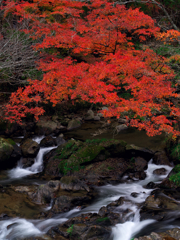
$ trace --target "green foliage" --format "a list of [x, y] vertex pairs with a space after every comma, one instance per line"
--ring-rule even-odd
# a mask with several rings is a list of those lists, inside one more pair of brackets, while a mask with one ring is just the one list
[[179, 46], [177, 47], [171, 46], [173, 45], [169, 45], [165, 44], [167, 45], [162, 45], [160, 46], [155, 50], [157, 54], [165, 57], [169, 57], [173, 55], [180, 54], [180, 50]]
[[173, 174], [173, 175], [169, 177], [169, 180], [173, 182], [178, 186], [180, 186], [180, 172], [176, 173], [178, 174]]
[[67, 233], [71, 236], [73, 231], [74, 224], [73, 224], [67, 229]]
[[11, 139], [9, 138], [5, 140], [7, 141], [7, 142], [12, 145], [16, 145], [16, 143]]
[[179, 160], [180, 158], [180, 144], [176, 144], [178, 145], [173, 146], [171, 150], [171, 156], [174, 158]]

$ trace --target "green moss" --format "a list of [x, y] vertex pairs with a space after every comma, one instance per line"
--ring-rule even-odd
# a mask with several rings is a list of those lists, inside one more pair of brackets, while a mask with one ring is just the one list
[[175, 173], [179, 173], [180, 171], [180, 164], [176, 165], [173, 169], [173, 170]]
[[17, 144], [11, 139], [9, 138], [5, 140], [10, 144], [14, 146], [15, 145]]
[[178, 144], [172, 147], [170, 155], [175, 159], [178, 159], [179, 161], [180, 157], [180, 144]]
[[174, 174], [169, 177], [169, 180], [173, 182], [178, 186], [180, 186], [180, 172], [176, 173], [178, 174]]
[[105, 151], [104, 147], [96, 145], [90, 145], [83, 147], [79, 149], [78, 150], [78, 151], [71, 155], [72, 156], [68, 159], [64, 159], [60, 162], [59, 167], [60, 172], [64, 174], [67, 174], [68, 171], [77, 171], [81, 169], [82, 167], [81, 165], [86, 162], [90, 162], [96, 158], [101, 152]]
[[95, 221], [98, 223], [99, 222], [109, 221], [109, 218], [107, 217], [103, 217], [105, 218], [99, 218]]

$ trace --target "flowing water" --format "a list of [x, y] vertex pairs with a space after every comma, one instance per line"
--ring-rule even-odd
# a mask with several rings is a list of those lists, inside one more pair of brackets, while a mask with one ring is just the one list
[[[150, 161], [148, 165], [148, 169], [146, 171], [147, 176], [145, 180], [139, 181], [129, 181], [116, 185], [108, 185], [101, 187], [97, 187], [99, 194], [99, 198], [92, 204], [84, 209], [76, 208], [68, 212], [59, 215], [54, 218], [41, 220], [28, 220], [21, 218], [14, 218], [0, 221], [0, 240], [12, 240], [19, 237], [20, 238], [32, 236], [37, 236], [45, 234], [50, 228], [64, 222], [73, 217], [81, 214], [88, 213], [98, 213], [99, 209], [103, 206], [105, 206], [121, 197], [125, 197], [128, 201], [124, 204], [118, 207], [116, 211], [121, 215], [125, 210], [130, 209], [124, 217], [124, 223], [120, 223], [112, 227], [112, 240], [129, 240], [144, 230], [148, 225], [149, 229], [155, 230], [165, 227], [171, 228], [176, 226], [175, 221], [173, 224], [173, 218], [172, 216], [171, 221], [164, 223], [159, 226], [156, 221], [151, 219], [140, 221], [140, 213], [139, 215], [140, 207], [140, 203], [144, 202], [147, 197], [151, 193], [152, 189], [147, 189], [143, 187], [150, 182], [160, 183], [167, 175], [160, 176], [152, 174], [154, 170], [163, 167], [167, 170], [167, 174], [171, 171], [172, 168], [168, 166], [156, 165]], [[43, 155], [47, 152], [54, 148], [41, 148], [38, 154], [34, 163], [31, 167], [23, 169], [20, 161], [17, 167], [7, 172], [10, 180], [11, 178], [11, 183], [17, 179], [24, 181], [23, 177], [40, 172], [42, 169]], [[138, 196], [135, 198], [131, 196], [132, 191], [138, 193]], [[52, 206], [52, 202], [45, 210], [44, 211], [50, 210]], [[39, 143], [42, 138], [33, 139]], [[149, 233], [147, 229], [145, 233]]]

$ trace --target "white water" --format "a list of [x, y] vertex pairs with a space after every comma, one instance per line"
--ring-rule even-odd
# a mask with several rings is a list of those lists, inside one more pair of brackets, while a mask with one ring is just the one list
[[[35, 174], [42, 171], [43, 165], [43, 155], [56, 147], [50, 147], [46, 148], [40, 148], [40, 149], [34, 163], [31, 167], [23, 168], [21, 161], [21, 159], [19, 162], [17, 167], [9, 171], [8, 174], [9, 178], [13, 179], [17, 178], [21, 178], [30, 175]], [[43, 138], [43, 136], [39, 137], [36, 137], [32, 140], [36, 141], [39, 145], [40, 142]]]
[[[115, 186], [111, 185], [107, 185], [99, 188], [98, 189], [100, 196], [95, 203], [82, 210], [78, 207], [66, 213], [58, 215], [56, 218], [54, 218], [43, 220], [29, 220], [18, 218], [8, 220], [0, 221], [0, 239], [5, 240], [12, 240], [17, 237], [21, 238], [26, 237], [33, 236], [37, 236], [41, 235], [45, 233], [52, 227], [64, 222], [73, 217], [82, 214], [91, 212], [92, 213], [97, 213], [102, 206], [106, 206], [110, 203], [120, 198], [120, 197], [124, 197], [127, 201], [123, 205], [116, 208], [116, 213], [122, 214], [125, 210], [131, 210], [124, 216], [124, 223], [120, 223], [113, 227], [112, 228], [112, 232], [113, 240], [129, 240], [133, 237], [146, 226], [156, 221], [155, 220], [149, 219], [144, 221], [140, 221], [139, 206], [140, 203], [144, 202], [147, 197], [151, 193], [152, 189], [145, 189], [143, 186], [152, 181], [157, 183], [167, 176], [166, 175], [162, 176], [154, 175], [153, 172], [156, 169], [164, 167], [167, 171], [167, 175], [172, 168], [168, 166], [151, 164], [153, 163], [151, 161], [148, 165], [148, 168], [146, 172], [147, 176], [145, 180], [140, 181], [130, 182], [119, 184]], [[49, 148], [41, 148], [36, 158], [35, 163], [31, 167], [23, 169], [20, 163], [17, 167], [9, 171], [9, 178], [19, 178], [24, 177], [28, 175], [37, 173], [42, 171], [43, 155], [55, 147], [51, 147]], [[131, 196], [132, 191], [138, 193], [138, 196], [135, 198]], [[47, 211], [51, 209], [52, 205], [52, 202], [49, 207], [43, 210]], [[42, 138], [37, 138], [33, 140], [35, 140], [39, 143]]]

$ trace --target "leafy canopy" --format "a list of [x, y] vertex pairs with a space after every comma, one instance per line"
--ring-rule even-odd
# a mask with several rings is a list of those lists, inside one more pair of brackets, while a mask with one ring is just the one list
[[[173, 128], [180, 115], [179, 108], [176, 107], [173, 100], [179, 96], [171, 86], [171, 81], [174, 77], [174, 73], [165, 63], [165, 58], [159, 56], [147, 47], [140, 50], [136, 49], [134, 43], [138, 41], [142, 43], [148, 39], [160, 36], [160, 30], [156, 27], [152, 18], [142, 12], [137, 8], [133, 9], [125, 7], [106, 0], [77, 1], [67, 0], [33, 0], [30, 2], [24, 1], [14, 1], [10, 0], [6, 2], [5, 11], [5, 15], [12, 12], [19, 17], [21, 22], [25, 20], [29, 22], [29, 29], [24, 32], [30, 34], [32, 38], [40, 40], [33, 48], [41, 53], [41, 59], [38, 69], [44, 72], [42, 80], [29, 80], [29, 85], [23, 88], [19, 88], [16, 92], [11, 95], [10, 102], [6, 105], [5, 114], [5, 118], [11, 121], [20, 121], [29, 113], [33, 114], [36, 119], [44, 113], [43, 105], [51, 102], [53, 106], [64, 101], [87, 101], [93, 103], [100, 103], [107, 106], [109, 110], [103, 112], [106, 117], [114, 117], [126, 116], [131, 126], [146, 130], [149, 136], [160, 134], [164, 131], [176, 135], [180, 133]], [[130, 93], [130, 99], [122, 98], [124, 91]], [[166, 118], [167, 114], [171, 118]]]

